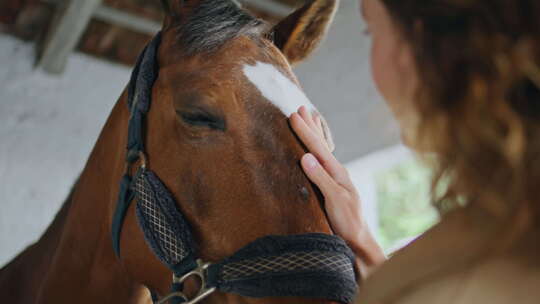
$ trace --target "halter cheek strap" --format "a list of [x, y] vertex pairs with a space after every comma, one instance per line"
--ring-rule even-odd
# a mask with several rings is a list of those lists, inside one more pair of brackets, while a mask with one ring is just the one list
[[[159, 304], [167, 302], [193, 304], [198, 302], [215, 291], [233, 293], [248, 297], [298, 297], [317, 298], [351, 304], [356, 291], [356, 284], [354, 268], [354, 256], [351, 250], [342, 239], [336, 236], [321, 234], [310, 234], [287, 236], [269, 236], [258, 239], [238, 251], [233, 255], [217, 263], [205, 263], [197, 259], [196, 247], [190, 225], [178, 208], [174, 198], [155, 173], [147, 168], [144, 153], [144, 120], [150, 108], [152, 88], [158, 76], [157, 51], [162, 35], [158, 33], [141, 55], [133, 72], [128, 91], [128, 104], [131, 114], [129, 122], [128, 141], [126, 161], [128, 169], [121, 181], [117, 207], [112, 224], [112, 238], [114, 251], [120, 257], [120, 237], [124, 218], [131, 202], [136, 201], [136, 212], [139, 224], [150, 247], [155, 254], [173, 273], [173, 282], [170, 294], [158, 301], [157, 295], [152, 293], [153, 300]], [[184, 280], [196, 275], [202, 283], [197, 295], [190, 299], [182, 292]], [[133, 178], [130, 174], [129, 167], [142, 158], [142, 165]]]
[[126, 156], [127, 170], [120, 183], [120, 188], [117, 207], [113, 217], [112, 230], [113, 247], [116, 254], [120, 257], [120, 239], [122, 227], [128, 208], [133, 200], [134, 196], [130, 188], [132, 183], [132, 178], [128, 169], [141, 158], [140, 157], [144, 152], [144, 135], [143, 130], [144, 118], [150, 108], [152, 88], [158, 76], [157, 53], [161, 40], [161, 33], [159, 32], [145, 48], [139, 57], [132, 73], [130, 81], [128, 85], [128, 105], [130, 112], [130, 116], [128, 128], [127, 154]]

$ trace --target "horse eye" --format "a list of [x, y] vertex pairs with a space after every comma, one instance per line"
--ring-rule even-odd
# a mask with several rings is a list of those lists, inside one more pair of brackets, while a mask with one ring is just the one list
[[219, 117], [217, 117], [208, 113], [200, 112], [183, 112], [177, 111], [177, 113], [185, 123], [197, 127], [207, 127], [218, 130], [225, 131], [225, 124], [224, 120]]

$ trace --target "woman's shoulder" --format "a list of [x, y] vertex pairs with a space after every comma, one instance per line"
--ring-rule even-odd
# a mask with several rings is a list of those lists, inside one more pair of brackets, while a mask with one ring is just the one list
[[509, 251], [502, 254], [494, 254], [494, 245], [500, 238], [500, 227], [479, 211], [467, 209], [462, 209], [449, 214], [443, 221], [413, 243], [397, 253], [361, 286], [357, 303], [397, 303], [404, 304], [413, 303], [417, 304], [430, 303], [455, 303], [459, 298], [459, 303], [509, 303], [510, 301], [520, 303], [536, 303], [540, 297], [540, 281], [540, 244], [538, 244], [539, 233], [535, 232], [528, 234]]
[[523, 304], [530, 304], [537, 303], [540, 296], [540, 268], [538, 263], [531, 264], [531, 259], [524, 260], [517, 256], [501, 256], [475, 262], [456, 271], [450, 271], [437, 277], [418, 282], [410, 288], [399, 293], [390, 301], [384, 301], [380, 303], [418, 304], [429, 303], [446, 303], [475, 304], [481, 303], [500, 304], [516, 303]]

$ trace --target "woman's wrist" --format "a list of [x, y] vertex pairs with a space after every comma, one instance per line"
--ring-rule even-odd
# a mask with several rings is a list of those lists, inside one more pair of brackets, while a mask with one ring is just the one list
[[353, 238], [346, 240], [356, 256], [358, 270], [363, 278], [368, 276], [379, 266], [387, 260], [386, 255], [373, 236], [366, 225], [362, 225], [362, 228], [355, 231], [358, 231]]

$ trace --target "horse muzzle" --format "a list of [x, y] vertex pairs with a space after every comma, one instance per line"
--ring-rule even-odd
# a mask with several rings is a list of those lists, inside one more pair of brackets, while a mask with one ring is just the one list
[[[224, 260], [214, 263], [206, 263], [196, 258], [194, 243], [189, 225], [182, 214], [177, 208], [174, 200], [165, 187], [154, 173], [142, 167], [136, 176], [132, 188], [133, 194], [137, 202], [136, 211], [140, 226], [144, 232], [145, 238], [156, 255], [173, 273], [173, 286], [171, 294], [157, 303], [164, 303], [173, 298], [180, 298], [182, 303], [196, 303], [216, 291], [257, 298], [276, 297], [299, 297], [323, 299], [345, 303], [352, 303], [356, 290], [356, 284], [354, 268], [354, 254], [342, 239], [336, 236], [316, 233], [284, 236], [268, 236], [257, 239]], [[190, 299], [182, 293], [183, 282], [191, 277], [197, 277], [201, 283], [199, 292]]]

